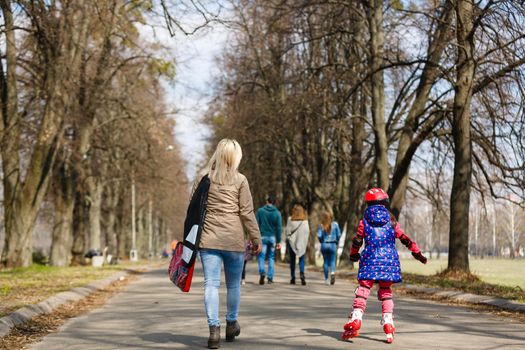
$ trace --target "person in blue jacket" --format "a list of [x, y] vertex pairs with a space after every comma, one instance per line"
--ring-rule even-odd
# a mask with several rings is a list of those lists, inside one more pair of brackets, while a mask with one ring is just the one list
[[268, 284], [273, 284], [274, 269], [275, 249], [279, 250], [280, 246], [282, 230], [282, 217], [275, 205], [275, 196], [271, 194], [267, 196], [265, 205], [257, 210], [256, 217], [262, 237], [262, 248], [259, 254], [258, 259], [259, 272], [260, 276], [259, 284], [264, 285], [266, 276], [265, 267], [265, 263], [266, 255], [268, 255], [268, 272], [267, 276]]
[[[323, 268], [324, 270], [325, 284], [329, 284], [333, 285], [335, 282], [335, 277], [337, 253], [337, 249], [340, 237], [341, 237], [341, 231], [337, 222], [333, 221], [332, 214], [326, 211], [321, 214], [321, 222], [318, 228], [317, 236], [319, 241], [321, 244], [321, 251], [324, 261]], [[328, 279], [329, 271], [330, 269], [330, 280]]]

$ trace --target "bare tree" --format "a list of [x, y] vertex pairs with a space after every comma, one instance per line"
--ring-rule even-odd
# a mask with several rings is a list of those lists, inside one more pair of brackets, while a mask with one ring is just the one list
[[[61, 137], [60, 127], [64, 112], [68, 110], [72, 101], [71, 84], [78, 69], [84, 38], [87, 32], [86, 17], [82, 15], [85, 3], [82, 1], [45, 4], [21, 1], [1, 1], [1, 8], [5, 26], [6, 48], [6, 72], [1, 74], [2, 102], [2, 164], [4, 173], [5, 219], [6, 237], [2, 260], [6, 266], [26, 266], [31, 264], [31, 233], [37, 214], [46, 192]], [[43, 69], [39, 85], [41, 89], [35, 97], [43, 100], [42, 116], [37, 125], [36, 139], [29, 151], [27, 167], [23, 166], [20, 154], [22, 131], [21, 125], [22, 121], [18, 106], [19, 95], [17, 85], [19, 62], [12, 8], [18, 5], [29, 19], [31, 38], [34, 42], [35, 58], [42, 59]], [[24, 177], [22, 169], [26, 170]], [[57, 17], [56, 12], [62, 13]]]

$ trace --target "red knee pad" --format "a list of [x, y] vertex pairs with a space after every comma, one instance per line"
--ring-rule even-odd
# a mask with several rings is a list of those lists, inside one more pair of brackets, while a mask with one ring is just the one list
[[378, 298], [380, 301], [392, 299], [393, 293], [392, 294], [392, 290], [389, 286], [388, 288], [383, 288], [381, 287], [378, 292]]
[[366, 287], [362, 286], [360, 286], [356, 289], [355, 294], [357, 298], [368, 299], [368, 298], [370, 294], [370, 289]]
[[362, 286], [360, 286], [356, 289], [355, 293], [356, 297], [354, 300], [353, 305], [354, 309], [356, 308], [361, 309], [365, 312], [368, 297], [370, 293], [370, 289], [367, 288]]

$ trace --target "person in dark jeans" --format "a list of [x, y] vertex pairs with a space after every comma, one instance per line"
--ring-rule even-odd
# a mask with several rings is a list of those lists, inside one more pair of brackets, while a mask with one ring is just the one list
[[[318, 238], [321, 245], [321, 251], [324, 261], [323, 267], [325, 280], [325, 284], [329, 284], [333, 285], [335, 282], [335, 277], [337, 253], [337, 249], [341, 233], [338, 223], [332, 220], [332, 216], [330, 212], [326, 211], [321, 214], [321, 223], [318, 228]], [[330, 280], [328, 279], [329, 271], [330, 269]]]
[[265, 282], [266, 273], [265, 268], [265, 259], [268, 254], [268, 273], [267, 278], [269, 284], [273, 283], [274, 270], [275, 250], [279, 250], [280, 246], [282, 231], [282, 218], [280, 212], [275, 206], [275, 195], [268, 195], [265, 203], [267, 204], [257, 210], [256, 217], [262, 237], [262, 248], [258, 258], [258, 262], [260, 278], [259, 284], [263, 285]]
[[286, 241], [286, 248], [290, 256], [290, 273], [291, 275], [290, 284], [295, 284], [296, 280], [296, 276], [295, 271], [297, 258], [299, 258], [299, 264], [301, 284], [306, 286], [305, 271], [305, 253], [307, 248], [309, 233], [309, 226], [305, 209], [301, 204], [297, 203], [293, 205], [291, 215], [288, 219], [285, 231]]

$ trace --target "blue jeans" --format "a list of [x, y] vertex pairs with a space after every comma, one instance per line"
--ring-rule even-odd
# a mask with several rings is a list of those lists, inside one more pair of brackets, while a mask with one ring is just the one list
[[200, 252], [204, 275], [204, 303], [209, 326], [220, 326], [219, 313], [219, 290], [221, 279], [221, 268], [224, 263], [225, 279], [227, 290], [227, 308], [226, 321], [233, 321], [237, 320], [240, 301], [240, 284], [244, 261], [244, 252], [234, 252], [221, 250], [203, 249]]
[[330, 267], [331, 272], [335, 274], [336, 268], [336, 262], [337, 244], [335, 243], [323, 243], [321, 246], [321, 252], [323, 256], [324, 262], [323, 266], [325, 279], [328, 279], [329, 269]]
[[273, 279], [274, 271], [274, 261], [275, 257], [276, 237], [270, 237], [262, 236], [262, 244], [261, 251], [258, 256], [258, 260], [259, 272], [260, 276], [265, 274], [265, 258], [268, 253], [268, 273], [267, 275], [268, 279]]
[[[296, 254], [291, 247], [288, 241], [287, 242], [287, 250], [289, 251], [290, 257], [290, 263], [291, 279], [295, 279], [296, 258]], [[300, 273], [304, 275], [305, 267], [305, 255], [303, 254], [299, 259], [299, 263]]]

